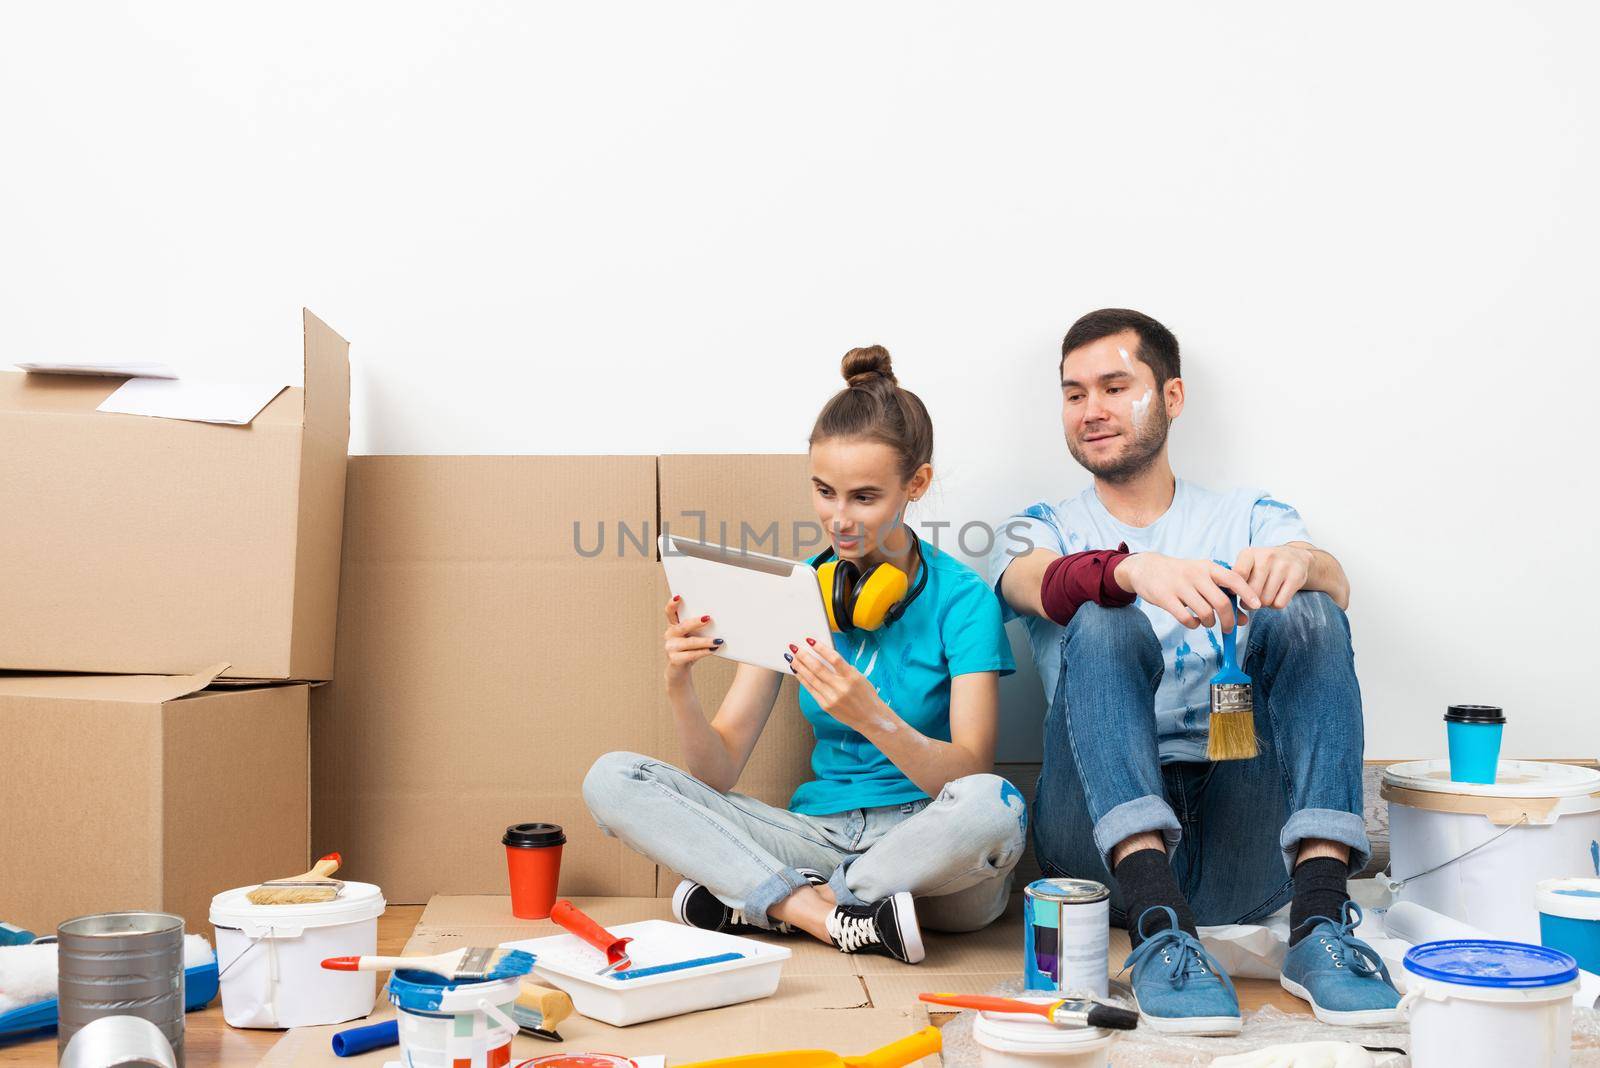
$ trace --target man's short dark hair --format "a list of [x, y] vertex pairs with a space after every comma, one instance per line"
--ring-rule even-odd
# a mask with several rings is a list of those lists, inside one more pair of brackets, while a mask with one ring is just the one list
[[1180, 377], [1179, 342], [1170, 330], [1148, 315], [1129, 309], [1108, 308], [1091, 312], [1080, 317], [1070, 328], [1064, 338], [1061, 351], [1062, 363], [1070, 352], [1103, 338], [1131, 330], [1139, 337], [1139, 343], [1135, 355], [1152, 369], [1159, 389], [1170, 379]]

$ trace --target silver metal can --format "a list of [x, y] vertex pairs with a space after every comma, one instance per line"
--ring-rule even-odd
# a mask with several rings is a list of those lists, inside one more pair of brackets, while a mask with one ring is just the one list
[[1109, 909], [1109, 888], [1097, 881], [1077, 879], [1051, 878], [1037, 880], [1024, 888], [1025, 989], [1032, 991], [1068, 991], [1086, 993], [1102, 998], [1108, 995]]
[[117, 1015], [142, 1017], [156, 1026], [170, 1045], [179, 1068], [184, 1065], [184, 923], [179, 916], [147, 912], [98, 913], [65, 921], [58, 926], [59, 994], [58, 1056], [63, 1055], [75, 1033], [94, 1020]]

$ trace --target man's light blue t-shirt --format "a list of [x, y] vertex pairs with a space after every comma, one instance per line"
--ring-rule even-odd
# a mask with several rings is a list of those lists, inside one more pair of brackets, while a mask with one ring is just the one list
[[[1084, 550], [1113, 549], [1125, 541], [1132, 552], [1150, 551], [1181, 558], [1225, 561], [1231, 566], [1243, 549], [1310, 540], [1298, 511], [1257, 489], [1216, 493], [1178, 478], [1172, 503], [1162, 516], [1147, 527], [1128, 526], [1110, 515], [1092, 487], [1057, 504], [1036, 503], [1001, 525], [988, 569], [997, 595], [1001, 576], [1010, 560], [1036, 546], [1066, 555]], [[1221, 664], [1220, 628], [1187, 630], [1166, 610], [1140, 599], [1135, 604], [1149, 619], [1163, 649], [1165, 669], [1154, 701], [1161, 762], [1205, 761], [1209, 721], [1209, 681]], [[1054, 699], [1060, 668], [1062, 627], [1043, 617], [1021, 616], [1002, 602], [1004, 620], [1023, 618], [1047, 703]], [[1239, 633], [1239, 650], [1247, 648], [1248, 626]]]
[[[976, 570], [923, 541], [923, 566], [928, 569], [928, 583], [901, 618], [876, 630], [832, 635], [836, 651], [871, 682], [881, 699], [912, 728], [933, 739], [951, 742], [950, 713], [951, 678], [963, 674], [994, 671], [1006, 676], [1015, 670], [998, 599]], [[929, 796], [907, 778], [869, 739], [831, 717], [801, 686], [798, 704], [817, 736], [811, 764], [816, 779], [799, 786], [789, 807], [794, 811], [814, 816], [922, 800]]]

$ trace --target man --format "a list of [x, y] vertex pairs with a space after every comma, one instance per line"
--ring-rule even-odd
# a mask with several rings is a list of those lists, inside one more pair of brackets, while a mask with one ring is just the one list
[[[1092, 487], [1057, 504], [1037, 503], [1012, 518], [998, 537], [989, 572], [1009, 618], [1023, 617], [1047, 698], [1044, 761], [1032, 820], [1037, 854], [1046, 872], [1110, 883], [1114, 916], [1130, 930], [1132, 982], [1146, 1025], [1178, 1034], [1234, 1034], [1243, 1026], [1233, 985], [1195, 938], [1196, 924], [1255, 923], [1290, 902], [1292, 934], [1281, 983], [1326, 1022], [1362, 1025], [1392, 1021], [1398, 997], [1376, 953], [1350, 933], [1360, 913], [1348, 900], [1347, 881], [1370, 857], [1362, 812], [1363, 721], [1347, 618], [1349, 584], [1337, 559], [1312, 544], [1296, 510], [1258, 490], [1215, 493], [1174, 476], [1168, 457], [1168, 429], [1186, 404], [1177, 339], [1157, 321], [1134, 310], [1104, 309], [1079, 318], [1063, 340], [1060, 371], [1063, 425], [1069, 452], [1093, 477]], [[1238, 624], [1242, 668], [1253, 680], [1254, 725], [1261, 752], [1254, 759], [1208, 762], [1209, 681], [1221, 663], [1220, 635]]]

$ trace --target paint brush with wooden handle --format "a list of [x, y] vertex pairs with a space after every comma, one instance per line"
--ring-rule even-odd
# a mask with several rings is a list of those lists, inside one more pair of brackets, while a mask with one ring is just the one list
[[[1247, 759], [1257, 757], [1259, 750], [1254, 723], [1252, 680], [1238, 666], [1236, 655], [1238, 604], [1236, 596], [1232, 591], [1224, 590], [1234, 614], [1236, 625], [1223, 633], [1222, 664], [1210, 681], [1210, 711], [1207, 759], [1214, 761]], [[1226, 569], [1230, 566], [1221, 561], [1213, 561]]]
[[1038, 1015], [1059, 1027], [1092, 1027], [1130, 1031], [1138, 1026], [1138, 1013], [1092, 1000], [1063, 999], [1052, 1002], [1034, 1002], [994, 996], [925, 993], [918, 995], [920, 1001], [954, 1007], [993, 1012]]
[[535, 957], [526, 951], [489, 947], [468, 947], [430, 956], [349, 956], [324, 959], [321, 963], [323, 969], [349, 971], [421, 970], [449, 979], [471, 979], [478, 980], [503, 979], [526, 975], [533, 969]]
[[338, 897], [344, 885], [343, 881], [329, 878], [341, 865], [341, 855], [336, 852], [324, 856], [305, 874], [286, 879], [273, 880], [262, 884], [246, 895], [249, 902], [258, 905], [295, 904], [331, 901]]

